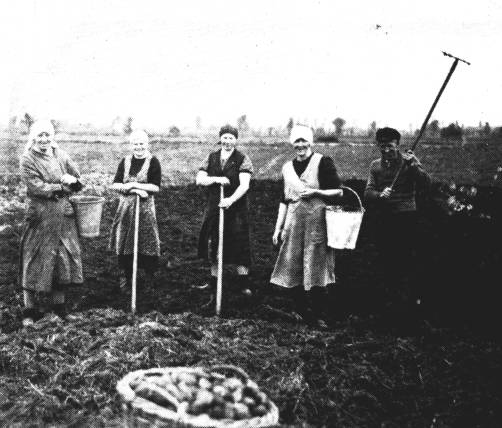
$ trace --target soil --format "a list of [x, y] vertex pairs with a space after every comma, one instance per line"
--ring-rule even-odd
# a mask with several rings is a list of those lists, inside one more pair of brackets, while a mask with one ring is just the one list
[[[215, 305], [211, 291], [192, 287], [208, 280], [208, 265], [197, 258], [197, 239], [204, 208], [202, 192], [194, 186], [164, 188], [156, 201], [162, 251], [161, 266], [152, 285], [140, 271], [137, 317], [129, 316], [130, 295], [119, 290], [117, 265], [114, 256], [107, 251], [107, 236], [116, 203], [109, 199], [104, 210], [101, 238], [82, 239], [85, 285], [69, 290], [70, 317], [65, 321], [48, 315], [29, 329], [21, 329], [22, 296], [16, 282], [19, 238], [22, 227], [19, 211], [4, 215], [1, 222], [12, 226], [3, 230], [0, 257], [0, 419], [5, 425], [118, 426], [122, 421], [122, 406], [114, 388], [117, 381], [129, 371], [141, 368], [229, 363], [240, 366], [263, 388], [280, 409], [281, 424], [288, 426], [482, 427], [502, 425], [502, 398], [498, 382], [502, 369], [502, 350], [499, 334], [501, 317], [497, 301], [502, 250], [500, 242], [501, 219], [495, 209], [490, 219], [467, 216], [447, 216], [431, 198], [420, 199], [421, 224], [426, 250], [418, 260], [428, 278], [421, 305], [403, 305], [386, 286], [385, 273], [379, 273], [373, 239], [375, 224], [371, 211], [366, 214], [356, 250], [337, 252], [337, 284], [328, 291], [324, 315], [330, 327], [326, 332], [296, 320], [289, 294], [268, 284], [277, 252], [271, 241], [280, 193], [279, 183], [271, 181], [255, 181], [250, 192], [253, 262], [251, 277], [255, 294], [250, 300], [234, 291], [232, 272], [225, 272], [222, 317], [214, 317]], [[346, 183], [361, 193], [364, 184], [360, 179]], [[480, 195], [493, 195], [493, 189], [480, 189]]]

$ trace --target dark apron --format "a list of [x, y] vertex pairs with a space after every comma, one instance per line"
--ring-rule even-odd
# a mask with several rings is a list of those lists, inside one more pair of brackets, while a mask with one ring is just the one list
[[[224, 211], [224, 222], [223, 263], [250, 266], [251, 262], [250, 240], [247, 195], [244, 196]], [[208, 187], [208, 203], [200, 233], [199, 239], [198, 254], [200, 258], [209, 259], [209, 246], [212, 263], [216, 263], [217, 258], [219, 219], [220, 185], [215, 184]], [[233, 153], [222, 168], [220, 158], [220, 151], [211, 153], [207, 172], [209, 176], [227, 177], [231, 184], [223, 189], [225, 197], [231, 196], [239, 185], [239, 171], [245, 155], [235, 149]]]

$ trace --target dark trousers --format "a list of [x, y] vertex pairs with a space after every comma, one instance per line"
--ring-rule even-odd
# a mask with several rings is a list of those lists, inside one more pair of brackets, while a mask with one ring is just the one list
[[380, 281], [380, 292], [385, 307], [397, 305], [407, 307], [415, 305], [422, 299], [424, 280], [426, 270], [424, 245], [426, 233], [419, 221], [418, 215], [416, 211], [411, 212], [391, 213], [383, 213], [376, 223], [377, 264]]

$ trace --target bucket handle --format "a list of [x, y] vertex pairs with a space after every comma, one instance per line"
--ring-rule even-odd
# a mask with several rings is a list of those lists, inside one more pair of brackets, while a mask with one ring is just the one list
[[[359, 210], [360, 212], [364, 212], [364, 208], [363, 207], [362, 202], [358, 194], [351, 188], [347, 186], [342, 185], [340, 186], [342, 189], [346, 189], [353, 193], [356, 197], [359, 204]], [[327, 207], [328, 209], [330, 208], [328, 207]]]

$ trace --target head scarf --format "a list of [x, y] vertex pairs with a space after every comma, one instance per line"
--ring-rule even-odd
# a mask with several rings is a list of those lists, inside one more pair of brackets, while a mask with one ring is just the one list
[[294, 144], [297, 140], [302, 139], [306, 141], [311, 144], [313, 143], [313, 132], [311, 128], [307, 126], [303, 125], [296, 125], [291, 129], [290, 138], [290, 144]]
[[41, 132], [45, 132], [49, 134], [51, 141], [51, 147], [55, 148], [57, 145], [54, 139], [55, 135], [54, 127], [51, 121], [47, 119], [41, 119], [36, 121], [32, 124], [30, 128], [27, 142], [24, 149], [24, 153], [28, 153], [30, 150], [34, 149], [35, 140]]
[[129, 142], [138, 141], [149, 143], [149, 139], [148, 135], [145, 131], [140, 129], [135, 129], [129, 136]]

